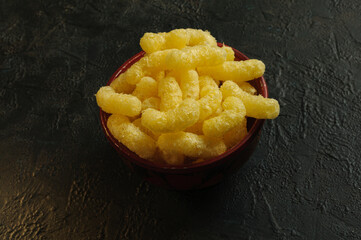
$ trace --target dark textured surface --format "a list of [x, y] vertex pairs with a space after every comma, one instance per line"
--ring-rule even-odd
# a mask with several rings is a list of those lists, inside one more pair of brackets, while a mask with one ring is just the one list
[[[275, 239], [361, 239], [361, 30], [361, 5], [359, 0], [277, 1], [154, 1], [40, 1], [0, 0], [0, 239]], [[97, 90], [125, 60], [140, 51], [138, 40], [145, 31], [166, 31], [181, 27], [208, 29], [219, 40], [240, 50], [250, 57], [262, 59], [267, 67], [265, 76], [270, 90], [270, 96], [279, 99], [282, 113], [278, 119], [266, 122], [259, 147], [244, 168], [215, 187], [201, 191], [181, 193], [162, 189], [149, 185], [127, 169], [107, 142], [101, 130], [94, 94]]]

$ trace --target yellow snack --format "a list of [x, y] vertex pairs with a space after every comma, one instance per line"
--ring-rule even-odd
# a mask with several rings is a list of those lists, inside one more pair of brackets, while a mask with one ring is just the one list
[[217, 42], [215, 38], [207, 31], [205, 31], [194, 29], [188, 29], [190, 28], [186, 29], [188, 36], [188, 40], [187, 45], [192, 46], [198, 45], [202, 45], [217, 46]]
[[223, 45], [222, 48], [223, 49], [225, 50], [227, 55], [226, 57], [226, 61], [234, 61], [235, 57], [233, 49], [230, 47]]
[[160, 109], [160, 104], [161, 100], [157, 97], [152, 97], [145, 99], [142, 103], [142, 111], [147, 110], [145, 109], [152, 108], [158, 110]]
[[177, 29], [167, 33], [163, 32], [159, 33], [145, 33], [141, 39], [140, 40], [140, 45], [143, 50], [148, 54], [167, 49], [181, 49], [185, 47], [187, 45], [188, 37], [187, 33], [185, 29]]
[[218, 87], [212, 79], [208, 76], [203, 76], [201, 77], [200, 78], [200, 84], [201, 90], [200, 94], [201, 98], [198, 101], [200, 108], [200, 112], [199, 121], [203, 121], [204, 120], [211, 115], [220, 107], [221, 107], [222, 95]]
[[141, 79], [143, 77], [147, 75], [154, 75], [158, 72], [166, 69], [166, 57], [169, 53], [169, 52], [173, 50], [163, 50], [165, 51], [160, 51], [149, 54], [140, 59], [139, 61], [135, 63], [124, 73], [124, 77], [127, 82], [134, 85], [138, 83]]
[[217, 47], [213, 47], [206, 45], [196, 45], [198, 46], [184, 48], [181, 50], [173, 49], [167, 54], [165, 63], [167, 69], [193, 69], [200, 66], [210, 66], [222, 64], [226, 60], [227, 56], [227, 52], [225, 49]]
[[235, 97], [231, 96], [225, 99], [222, 105], [224, 111], [216, 117], [214, 117], [204, 121], [203, 126], [203, 132], [205, 136], [216, 137], [221, 137], [227, 132], [238, 124], [244, 119], [246, 114], [246, 110], [241, 100]]
[[166, 73], [166, 77], [171, 77], [175, 78], [178, 84], [180, 85], [180, 77], [182, 73], [182, 71], [174, 70], [167, 70], [165, 71]]
[[168, 33], [166, 33], [165, 38], [166, 40], [164, 45], [163, 46], [164, 49], [181, 49], [185, 47], [188, 43], [188, 34], [186, 30], [187, 29], [176, 29], [174, 30], [173, 30]]
[[255, 118], [260, 119], [272, 119], [276, 118], [279, 114], [280, 109], [278, 101], [274, 99], [269, 98], [265, 98], [260, 95], [252, 95], [246, 92], [239, 88], [237, 84], [231, 81], [227, 81], [222, 84], [221, 89], [220, 87], [224, 99], [230, 96], [234, 96], [241, 99], [246, 109], [246, 116]]
[[186, 47], [181, 50], [175, 49], [168, 49], [161, 51], [159, 51], [148, 54], [132, 65], [126, 72], [120, 75], [124, 75], [124, 79], [131, 85], [137, 84], [141, 78], [147, 75], [153, 76], [160, 71], [171, 69], [183, 68], [193, 69], [199, 66], [207, 66], [221, 64], [227, 59], [229, 59], [233, 56], [230, 48], [226, 47], [218, 48], [220, 47], [211, 47], [207, 45], [200, 45], [192, 47]]
[[221, 154], [241, 141], [247, 134], [247, 116], [257, 118], [276, 118], [279, 114], [279, 105], [276, 100], [257, 96], [257, 91], [248, 81], [262, 76], [265, 70], [265, 65], [259, 60], [234, 61], [235, 54], [232, 48], [227, 46], [218, 47], [216, 40], [209, 32], [195, 29], [176, 29], [166, 33], [145, 33], [139, 42], [146, 54], [119, 76], [109, 86], [100, 88], [96, 95], [97, 104], [106, 112], [113, 114], [109, 118], [107, 124], [110, 131], [118, 140], [139, 156], [154, 162], [165, 162], [171, 165], [178, 165], [201, 162]]
[[197, 101], [193, 99], [184, 99], [179, 106], [170, 110], [165, 112], [161, 112], [157, 110], [150, 108], [146, 109], [143, 113], [141, 118], [142, 120], [142, 125], [146, 127], [154, 132], [164, 133], [168, 132], [181, 131], [192, 125], [198, 121], [199, 117], [199, 105]]
[[[205, 120], [219, 116], [223, 111], [222, 105], [220, 105], [219, 108], [218, 108], [209, 116], [205, 119]], [[203, 125], [202, 126], [203, 128]]]
[[265, 66], [263, 62], [259, 60], [253, 59], [242, 61], [227, 61], [219, 65], [215, 66], [206, 66], [198, 67], [197, 70], [200, 75], [205, 75], [205, 74], [209, 75], [214, 78], [222, 81], [231, 80], [235, 82], [240, 82], [252, 80], [260, 77], [264, 74]]
[[247, 128], [247, 119], [245, 118], [233, 128], [224, 134], [223, 139], [228, 149], [232, 147], [241, 141], [247, 134], [248, 133]]
[[132, 93], [135, 88], [135, 85], [129, 84], [126, 80], [124, 76], [124, 74], [120, 74], [117, 78], [113, 80], [113, 81], [110, 85], [115, 91], [117, 93], [121, 93], [128, 94]]
[[97, 104], [101, 107], [104, 112], [115, 114], [120, 114], [128, 116], [135, 116], [139, 114], [141, 110], [141, 101], [136, 97], [128, 94], [118, 93], [115, 92], [114, 89], [109, 86], [104, 86], [106, 87], [101, 87], [98, 91], [96, 95]]
[[214, 111], [214, 113], [209, 117], [217, 116], [223, 112], [223, 109], [221, 105], [220, 104], [219, 109], [218, 107], [216, 111]]
[[160, 135], [159, 133], [155, 133], [142, 125], [141, 122], [141, 118], [136, 118], [138, 119], [135, 119], [132, 123], [137, 127], [143, 132], [154, 139], [155, 140], [157, 140]]
[[257, 94], [257, 91], [250, 83], [246, 82], [240, 82], [236, 84], [244, 91], [248, 93], [253, 95]]
[[146, 70], [153, 74], [160, 71], [167, 69], [166, 66], [166, 58], [169, 53], [175, 50], [173, 49], [169, 49], [161, 51], [160, 51], [149, 54], [139, 60]]
[[180, 73], [180, 86], [182, 93], [182, 95], [183, 99], [190, 98], [197, 100], [199, 99], [199, 84], [198, 73], [194, 70], [189, 70]]
[[218, 84], [217, 83], [212, 77], [205, 75], [199, 77], [199, 86], [200, 90], [206, 86], [211, 86], [213, 88], [218, 88]]
[[[144, 77], [146, 74], [142, 63], [140, 59], [139, 61], [135, 63], [123, 73], [120, 75], [124, 75], [123, 77], [129, 84], [134, 85], [138, 83], [142, 77]], [[145, 57], [141, 58], [144, 59]]]
[[161, 81], [159, 80], [165, 77], [165, 71], [160, 71], [158, 72], [152, 72], [151, 75], [156, 81]]
[[164, 48], [166, 40], [165, 38], [166, 34], [167, 33], [145, 33], [141, 39], [140, 40], [140, 45], [143, 50], [147, 53], [152, 53], [161, 50], [166, 49]]
[[221, 138], [213, 138], [199, 135], [187, 132], [176, 132], [174, 133], [169, 133], [163, 134], [158, 138], [157, 145], [161, 151], [177, 153], [182, 154], [188, 157], [197, 158], [209, 158], [217, 156], [221, 154], [226, 151], [226, 146]]
[[216, 39], [207, 31], [198, 30], [194, 29], [176, 29], [166, 33], [163, 32], [159, 33], [145, 33], [140, 40], [140, 45], [146, 53], [151, 53], [162, 50], [167, 49], [181, 49], [187, 46], [204, 45], [216, 46], [217, 44]]
[[158, 85], [156, 81], [151, 77], [143, 77], [136, 85], [136, 87], [132, 94], [142, 101], [145, 99], [152, 97], [156, 97], [158, 93]]
[[158, 82], [158, 95], [161, 99], [160, 108], [161, 111], [166, 111], [174, 108], [178, 106], [182, 101], [182, 92], [179, 85], [175, 79], [176, 78], [170, 77], [165, 77]]
[[120, 115], [112, 114], [108, 119], [107, 124], [108, 128], [113, 136], [130, 150], [134, 152], [139, 156], [146, 159], [150, 159], [154, 154], [156, 150], [156, 144], [154, 140], [149, 136], [143, 132], [137, 127], [134, 124], [130, 123], [127, 117]]
[[187, 132], [193, 133], [199, 135], [203, 135], [202, 126], [203, 128], [203, 121], [198, 121], [198, 122], [191, 126], [185, 129], [184, 131]]

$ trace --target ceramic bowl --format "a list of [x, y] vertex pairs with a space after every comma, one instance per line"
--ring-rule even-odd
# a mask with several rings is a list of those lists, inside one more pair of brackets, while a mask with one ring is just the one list
[[[116, 140], [112, 135], [107, 127], [106, 123], [109, 115], [100, 109], [100, 113], [101, 125], [107, 139], [130, 169], [137, 173], [150, 183], [170, 189], [183, 190], [199, 189], [211, 186], [218, 183], [226, 176], [235, 172], [248, 160], [255, 149], [259, 141], [261, 129], [265, 120], [249, 118], [247, 123], [248, 133], [246, 137], [240, 142], [222, 154], [206, 161], [193, 164], [187, 164], [179, 166], [174, 166], [166, 164], [151, 162], [140, 157]], [[130, 66], [139, 60], [144, 56], [145, 52], [142, 51], [125, 62], [111, 77], [107, 84], [108, 85], [122, 73], [126, 71]], [[268, 97], [268, 91], [265, 79], [262, 77], [249, 82], [257, 89], [258, 94]], [[235, 60], [240, 61], [250, 59], [235, 48], [234, 50], [235, 54]], [[217, 46], [223, 46], [219, 42]]]

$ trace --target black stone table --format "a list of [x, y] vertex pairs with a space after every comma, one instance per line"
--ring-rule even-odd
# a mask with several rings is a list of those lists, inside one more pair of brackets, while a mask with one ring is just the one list
[[[361, 239], [361, 4], [359, 0], [271, 1], [260, 0], [226, 1], [106, 0], [102, 1], [82, 0], [39, 1], [1, 0], [0, 5], [0, 239], [203, 239]], [[105, 139], [101, 129], [94, 94], [121, 64], [140, 50], [138, 42], [144, 32], [168, 31], [172, 29], [186, 27], [209, 30], [218, 40], [236, 48], [250, 57], [263, 60], [267, 66], [265, 77], [272, 97], [279, 100], [281, 107], [280, 118], [266, 121], [258, 148], [247, 164], [238, 172], [212, 188], [190, 192], [169, 191], [150, 185], [128, 170]]]

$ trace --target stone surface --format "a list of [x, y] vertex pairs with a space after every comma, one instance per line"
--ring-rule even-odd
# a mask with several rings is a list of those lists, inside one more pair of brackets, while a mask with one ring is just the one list
[[[256, 239], [361, 239], [361, 96], [361, 4], [358, 0], [282, 1], [206, 1], [126, 0], [82, 1], [40, 1], [0, 0], [0, 239]], [[214, 187], [196, 192], [181, 192], [169, 191], [149, 185], [127, 169], [107, 142], [101, 130], [94, 94], [121, 64], [140, 50], [138, 42], [144, 31], [165, 31], [184, 27], [207, 29], [220, 41], [234, 47], [250, 57], [263, 60], [267, 67], [265, 77], [270, 90], [270, 96], [279, 100], [282, 114], [276, 120], [268, 120], [264, 127], [259, 147], [248, 163], [236, 174]]]

